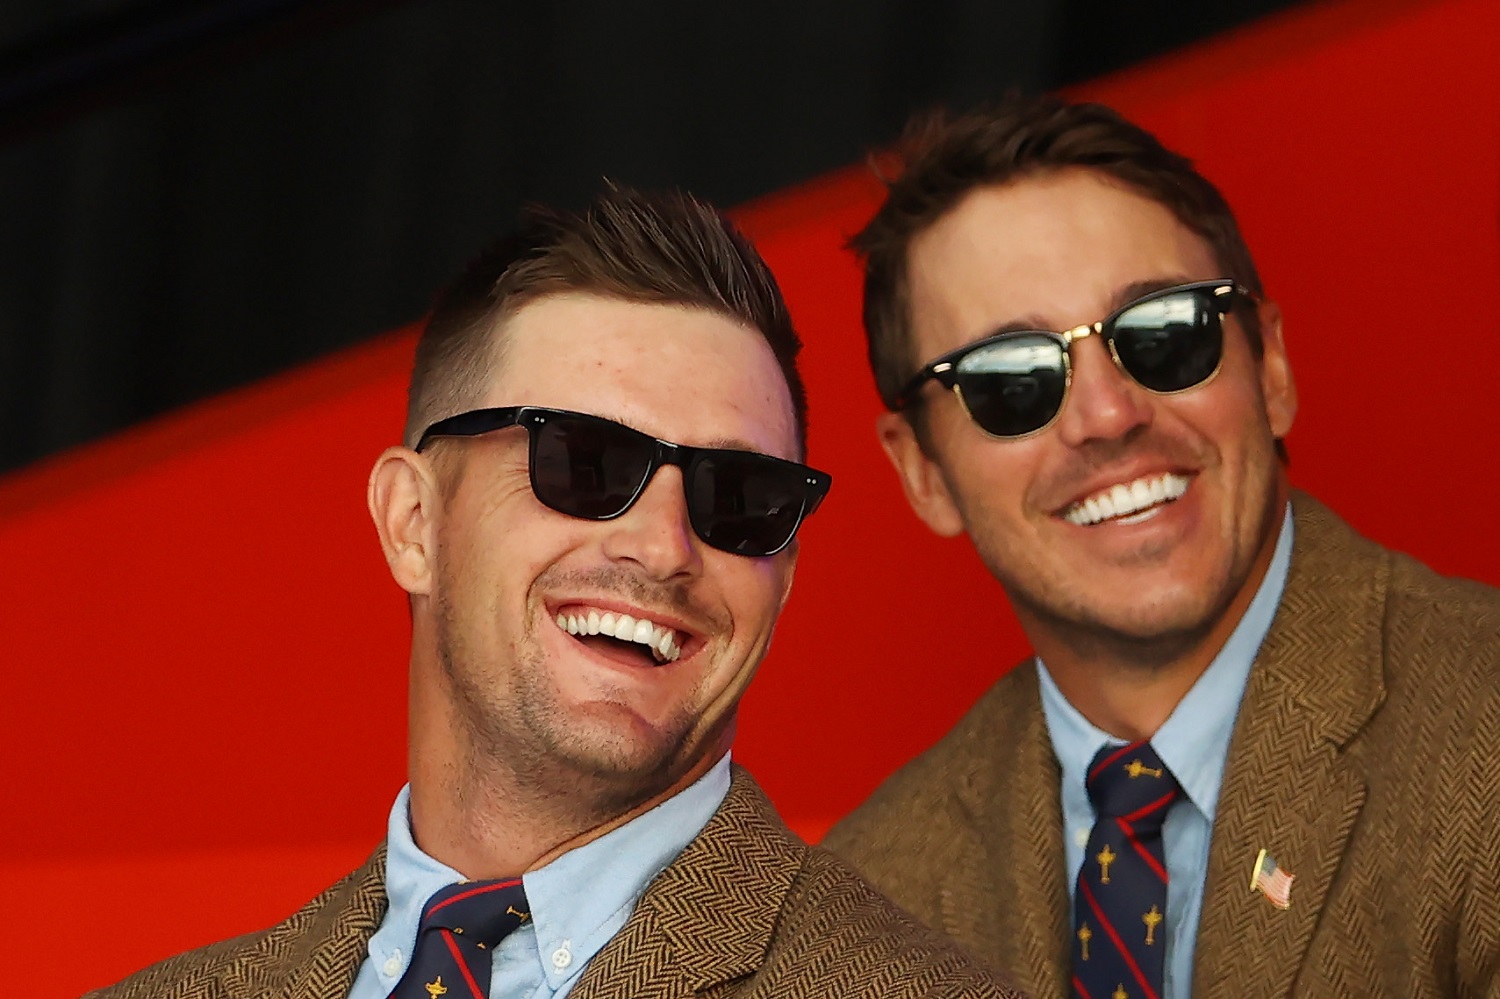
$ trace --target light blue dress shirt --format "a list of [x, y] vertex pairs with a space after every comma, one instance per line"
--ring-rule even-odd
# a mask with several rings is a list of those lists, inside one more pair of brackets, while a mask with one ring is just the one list
[[[727, 753], [710, 771], [686, 789], [635, 819], [523, 876], [523, 883], [533, 919], [506, 937], [494, 951], [490, 989], [491, 999], [551, 999], [568, 995], [589, 962], [624, 925], [647, 886], [694, 839], [722, 803], [730, 785], [730, 759]], [[410, 962], [423, 907], [434, 892], [464, 877], [421, 851], [411, 836], [408, 785], [399, 794], [389, 817], [385, 882], [389, 908], [368, 946], [349, 999], [387, 999]]]
[[[1292, 550], [1293, 521], [1288, 506], [1269, 568], [1250, 606], [1218, 655], [1150, 740], [1153, 748], [1177, 778], [1185, 794], [1171, 806], [1162, 829], [1168, 877], [1167, 928], [1163, 999], [1187, 999], [1191, 996], [1193, 958], [1208, 863], [1210, 836], [1232, 731], [1253, 660], [1270, 627], [1284, 588]], [[1089, 764], [1101, 747], [1124, 744], [1091, 724], [1063, 697], [1042, 661], [1037, 661], [1042, 701], [1050, 738], [1062, 771], [1061, 790], [1069, 894], [1071, 900], [1095, 814], [1087, 796], [1084, 779]]]

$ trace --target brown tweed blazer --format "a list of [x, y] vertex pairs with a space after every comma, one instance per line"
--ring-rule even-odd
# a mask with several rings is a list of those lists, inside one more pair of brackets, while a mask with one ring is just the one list
[[[699, 836], [653, 881], [621, 932], [591, 961], [571, 996], [575, 999], [642, 999], [701, 995], [717, 997], [987, 997], [1021, 999], [949, 941], [914, 922], [825, 851], [805, 845], [788, 830], [748, 773], [736, 767], [729, 794]], [[90, 996], [94, 999], [334, 999], [347, 995], [385, 908], [383, 848], [363, 866], [273, 928], [172, 958]]]
[[[1271, 630], [1258, 653], [1235, 726], [1213, 834], [1192, 982], [1196, 999], [1298, 997], [1500, 997], [1500, 592], [1472, 582], [1443, 579], [1410, 558], [1363, 540], [1316, 500], [1294, 496], [1295, 540], [1288, 584]], [[1067, 996], [1071, 942], [1057, 765], [1046, 729], [1034, 668], [1020, 668], [1005, 676], [938, 745], [900, 771], [824, 840], [900, 904], [1001, 969], [1038, 999]], [[1291, 908], [1282, 912], [1248, 889], [1253, 863], [1262, 847], [1295, 876]]]

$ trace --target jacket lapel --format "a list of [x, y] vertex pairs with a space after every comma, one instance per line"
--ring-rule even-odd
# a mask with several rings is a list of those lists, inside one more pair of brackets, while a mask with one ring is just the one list
[[753, 973], [763, 964], [783, 901], [802, 865], [808, 848], [791, 834], [748, 773], [735, 766], [728, 796], [697, 838], [653, 881], [624, 927], [590, 963], [572, 994], [576, 999], [664, 999], [693, 995]]
[[[1329, 511], [1302, 493], [1294, 496], [1295, 544], [1286, 587], [1277, 615], [1253, 667], [1236, 724], [1213, 832], [1203, 914], [1197, 939], [1193, 995], [1211, 999], [1247, 996], [1279, 997], [1289, 995], [1366, 794], [1363, 779], [1348, 766], [1342, 752], [1384, 700], [1380, 629], [1389, 566], [1383, 551], [1353, 533]], [[1288, 910], [1279, 909], [1249, 887], [1254, 864], [1262, 848], [1295, 877]]]
[[228, 994], [274, 996], [283, 999], [318, 999], [347, 995], [366, 956], [366, 946], [386, 912], [384, 881], [385, 849], [383, 844], [363, 866], [339, 882], [283, 923], [269, 931], [256, 949], [224, 971]]
[[971, 765], [958, 781], [957, 796], [975, 836], [972, 867], [942, 873], [943, 930], [958, 940], [977, 941], [974, 949], [1012, 976], [1018, 988], [1038, 999], [1051, 999], [1069, 994], [1070, 931], [1060, 797], [1060, 773], [1046, 728], [1034, 662], [1028, 660], [987, 694], [982, 710], [988, 717], [971, 755]]

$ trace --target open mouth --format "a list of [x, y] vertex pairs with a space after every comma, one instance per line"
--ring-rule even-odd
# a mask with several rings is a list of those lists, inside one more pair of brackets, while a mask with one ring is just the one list
[[559, 628], [594, 648], [616, 656], [622, 654], [641, 657], [643, 662], [649, 657], [650, 664], [660, 665], [676, 661], [681, 656], [681, 643], [684, 639], [676, 630], [645, 618], [578, 605], [559, 610], [555, 620]]
[[1125, 524], [1137, 523], [1149, 518], [1160, 508], [1176, 500], [1185, 494], [1191, 481], [1190, 477], [1169, 473], [1161, 473], [1125, 483], [1116, 484], [1068, 506], [1062, 513], [1063, 518], [1076, 525], [1091, 526], [1106, 522]]

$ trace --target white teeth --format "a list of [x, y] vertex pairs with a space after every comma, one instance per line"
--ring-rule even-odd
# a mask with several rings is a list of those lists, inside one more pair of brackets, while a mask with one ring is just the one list
[[581, 611], [571, 614], [557, 613], [556, 622], [559, 628], [573, 635], [589, 635], [600, 634], [643, 645], [650, 649], [654, 657], [659, 663], [675, 661], [680, 657], [681, 651], [675, 630], [655, 623], [645, 618], [637, 619], [628, 615], [589, 609], [586, 615]]
[[1070, 506], [1063, 514], [1068, 521], [1079, 526], [1087, 526], [1118, 518], [1131, 518], [1131, 523], [1146, 517], [1137, 515], [1152, 512], [1152, 508], [1179, 498], [1186, 492], [1191, 481], [1188, 477], [1167, 473], [1114, 485]]

